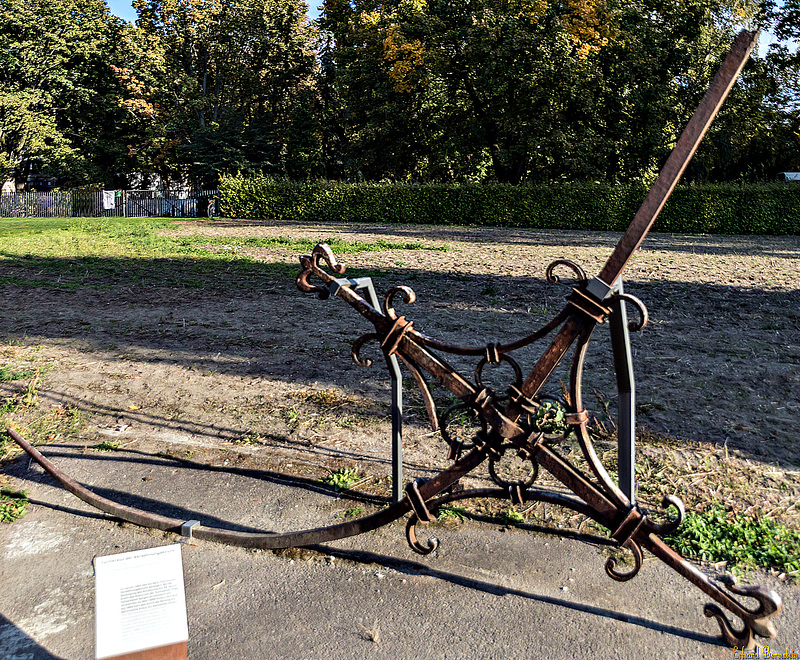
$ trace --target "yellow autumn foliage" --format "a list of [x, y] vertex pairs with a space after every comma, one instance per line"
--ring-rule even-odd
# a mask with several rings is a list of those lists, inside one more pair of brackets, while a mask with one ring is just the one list
[[607, 45], [612, 36], [607, 13], [603, 2], [595, 0], [568, 0], [567, 5], [571, 11], [563, 18], [563, 23], [578, 58], [584, 60], [592, 53]]
[[548, 4], [547, 0], [511, 0], [508, 4], [507, 11], [517, 18], [526, 18], [533, 22], [537, 22], [544, 14], [548, 8]]
[[413, 91], [417, 86], [418, 82], [414, 74], [424, 63], [424, 46], [420, 40], [407, 41], [398, 25], [391, 25], [387, 30], [386, 36], [383, 41], [384, 54], [383, 59], [391, 65], [388, 75], [394, 84], [393, 88], [396, 92], [405, 93]]

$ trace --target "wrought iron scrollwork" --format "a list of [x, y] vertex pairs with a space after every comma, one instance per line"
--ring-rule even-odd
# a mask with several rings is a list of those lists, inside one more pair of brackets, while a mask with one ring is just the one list
[[387, 291], [384, 298], [383, 305], [385, 314], [389, 319], [396, 320], [398, 316], [392, 305], [392, 302], [395, 296], [399, 294], [402, 295], [403, 302], [407, 304], [411, 304], [416, 301], [416, 294], [409, 286], [394, 286]]
[[558, 259], [549, 264], [546, 269], [545, 274], [547, 282], [553, 284], [560, 282], [560, 278], [554, 274], [554, 270], [559, 266], [564, 266], [571, 270], [575, 275], [579, 282], [584, 282], [588, 280], [586, 273], [581, 266], [570, 260], [564, 259]]
[[[522, 370], [519, 364], [509, 355], [498, 353], [495, 344], [490, 344], [487, 350], [487, 354], [493, 349], [492, 358], [490, 360], [488, 355], [481, 359], [475, 368], [474, 375], [475, 382], [479, 389], [483, 389], [485, 386], [483, 382], [483, 370], [487, 364], [508, 364], [512, 368], [514, 375], [514, 379], [512, 384], [515, 388], [519, 388], [522, 384], [523, 378]], [[504, 396], [495, 394], [496, 397], [501, 398]]]
[[296, 279], [296, 285], [300, 291], [308, 293], [317, 293], [320, 299], [325, 300], [330, 296], [330, 292], [328, 288], [317, 285], [313, 285], [308, 282], [308, 278], [312, 275], [320, 276], [320, 259], [324, 260], [333, 271], [338, 274], [343, 274], [346, 267], [338, 262], [330, 247], [327, 244], [321, 243], [315, 246], [311, 255], [304, 255], [300, 256], [300, 261], [303, 269]]
[[438, 547], [440, 543], [438, 538], [434, 537], [429, 538], [425, 544], [421, 543], [418, 538], [416, 532], [416, 525], [420, 522], [416, 514], [411, 514], [407, 522], [406, 529], [406, 537], [409, 545], [416, 553], [423, 555], [427, 555], [435, 551]]
[[[422, 373], [427, 373], [461, 402], [444, 413], [443, 422], [455, 410], [467, 408], [477, 414], [481, 427], [475, 434], [471, 450], [463, 456], [451, 437], [449, 442], [455, 463], [426, 482], [409, 484], [404, 499], [361, 519], [321, 528], [280, 534], [233, 531], [198, 526], [193, 536], [254, 548], [279, 548], [303, 546], [343, 538], [375, 529], [410, 512], [406, 533], [410, 546], [423, 555], [435, 551], [439, 541], [433, 538], [423, 545], [416, 536], [416, 525], [434, 520], [429, 507], [466, 495], [441, 495], [488, 458], [490, 475], [501, 488], [469, 491], [473, 495], [551, 502], [585, 514], [613, 531], [612, 538], [633, 554], [634, 568], [621, 572], [611, 557], [604, 568], [613, 580], [629, 580], [642, 569], [643, 549], [652, 553], [716, 601], [705, 606], [705, 616], [716, 618], [727, 643], [752, 650], [756, 636], [776, 637], [772, 618], [780, 612], [781, 602], [776, 592], [759, 587], [739, 587], [733, 577], [723, 578], [724, 591], [669, 547], [659, 536], [674, 531], [685, 516], [682, 503], [675, 497], [664, 498], [663, 507], [675, 506], [679, 515], [665, 523], [655, 523], [616, 486], [596, 454], [581, 397], [581, 380], [588, 341], [596, 325], [604, 322], [612, 311], [608, 304], [615, 300], [633, 304], [640, 318], [629, 325], [631, 330], [641, 329], [647, 321], [647, 309], [631, 294], [613, 294], [613, 287], [652, 225], [757, 42], [758, 32], [741, 32], [650, 191], [600, 273], [590, 281], [581, 267], [568, 259], [557, 259], [544, 272], [549, 283], [559, 282], [555, 268], [567, 267], [578, 280], [561, 312], [539, 330], [507, 345], [459, 346], [426, 337], [392, 307], [394, 296], [401, 295], [406, 303], [414, 302], [414, 291], [407, 287], [392, 287], [383, 298], [383, 314], [346, 285], [336, 288], [337, 282], [325, 268], [340, 276], [345, 270], [325, 243], [316, 246], [311, 254], [299, 257], [303, 268], [296, 280], [299, 290], [327, 299], [332, 291], [375, 326], [375, 331], [362, 336], [353, 345], [352, 354], [358, 365], [367, 366], [372, 362], [359, 356], [366, 341], [378, 340], [384, 355], [402, 358], [421, 390], [434, 428], [438, 425], [435, 406]], [[532, 427], [530, 419], [545, 398], [542, 391], [558, 365], [572, 351], [568, 392], [565, 401], [568, 432], [575, 434], [588, 469], [585, 473], [560, 455], [558, 443]], [[166, 531], [178, 531], [185, 522], [120, 505], [97, 495], [67, 477], [11, 429], [9, 435], [67, 489], [94, 506], [129, 522]], [[535, 466], [527, 477], [518, 481], [497, 474], [502, 453], [513, 447]], [[511, 364], [514, 380], [500, 396], [484, 385], [481, 370], [487, 362]], [[538, 341], [552, 332], [554, 336], [524, 380], [518, 364], [506, 354]], [[434, 351], [481, 358], [472, 384]], [[540, 466], [575, 494], [571, 496], [530, 486]], [[756, 599], [759, 607], [748, 610], [730, 594]], [[722, 607], [744, 622], [742, 630], [734, 630]], [[310, 283], [312, 275], [325, 286]]]
[[429, 554], [435, 550], [439, 544], [438, 538], [430, 538], [425, 545], [421, 544], [416, 535], [416, 525], [419, 523], [427, 524], [437, 519], [431, 512], [419, 489], [421, 481], [415, 481], [408, 484], [405, 490], [407, 499], [412, 509], [412, 513], [407, 523], [406, 530], [406, 535], [409, 546], [416, 552], [423, 555]]
[[380, 341], [380, 335], [373, 333], [368, 333], [358, 338], [352, 345], [351, 350], [351, 357], [358, 366], [363, 367], [370, 367], [373, 363], [372, 359], [369, 358], [361, 359], [360, 352], [365, 343], [369, 341]]
[[617, 562], [615, 558], [609, 557], [605, 564], [605, 570], [608, 575], [616, 581], [622, 582], [630, 580], [637, 575], [643, 564], [643, 556], [641, 548], [635, 541], [628, 539], [622, 546], [631, 551], [634, 562], [634, 566], [630, 571], [622, 572], [616, 570]]
[[[677, 514], [666, 522], [654, 522], [645, 512], [632, 505], [608, 475], [595, 450], [581, 396], [583, 362], [594, 324], [601, 322], [604, 308], [595, 313], [582, 299], [587, 297], [585, 272], [574, 263], [560, 259], [548, 267], [547, 280], [558, 281], [552, 270], [564, 265], [578, 277], [580, 290], [573, 288], [568, 306], [541, 330], [511, 344], [491, 343], [482, 347], [458, 347], [433, 340], [414, 329], [412, 322], [397, 314], [392, 303], [398, 295], [406, 304], [414, 302], [415, 294], [409, 287], [392, 287], [383, 299], [383, 311], [376, 310], [350, 287], [336, 288], [336, 294], [374, 324], [375, 331], [362, 335], [352, 344], [352, 358], [363, 367], [373, 363], [360, 355], [366, 342], [377, 341], [386, 357], [396, 355], [411, 372], [421, 392], [434, 429], [439, 428], [454, 464], [427, 484], [410, 483], [404, 499], [385, 510], [355, 521], [317, 530], [279, 535], [257, 535], [252, 540], [235, 538], [233, 542], [261, 547], [284, 547], [341, 538], [369, 530], [409, 513], [405, 534], [411, 548], [421, 554], [431, 554], [439, 545], [438, 539], [420, 540], [416, 526], [436, 520], [430, 511], [443, 502], [469, 495], [440, 495], [445, 489], [488, 458], [488, 476], [499, 488], [468, 491], [473, 496], [501, 497], [517, 504], [532, 500], [565, 506], [590, 517], [609, 528], [615, 541], [632, 554], [633, 568], [621, 571], [614, 557], [605, 562], [605, 572], [616, 581], [628, 581], [637, 575], [643, 564], [643, 549], [651, 551], [717, 601], [705, 607], [706, 616], [716, 618], [727, 642], [743, 646], [753, 645], [755, 635], [774, 637], [774, 627], [769, 618], [780, 612], [780, 600], [775, 593], [756, 587], [738, 587], [734, 581], [725, 581], [728, 592], [757, 599], [760, 607], [748, 610], [712, 583], [666, 545], [659, 537], [673, 532], [685, 518], [683, 503], [672, 495], [663, 499], [663, 508], [675, 507]], [[308, 282], [312, 275], [329, 287], [336, 281], [321, 265], [325, 264], [337, 275], [345, 271], [327, 246], [321, 245], [300, 259], [304, 269], [296, 280], [299, 290], [324, 296], [329, 289]], [[557, 329], [557, 334], [526, 379], [521, 367], [509, 353], [530, 344]], [[556, 400], [563, 409], [567, 429], [559, 434], [549, 434], [536, 427], [536, 414], [546, 402]], [[569, 384], [561, 398], [542, 392], [555, 366], [574, 345]], [[472, 384], [432, 351], [438, 349], [478, 358]], [[510, 365], [512, 373], [507, 386], [500, 394], [487, 387], [483, 373], [487, 364]], [[423, 372], [431, 376], [460, 400], [439, 416]], [[589, 470], [586, 474], [558, 454], [560, 441], [574, 433]], [[449, 423], [456, 413], [468, 413], [478, 424], [470, 440], [454, 436]], [[541, 466], [575, 494], [575, 498], [534, 487]], [[634, 305], [639, 312], [638, 329], [648, 320], [645, 306], [633, 296], [621, 294], [619, 298]], [[503, 463], [514, 451], [527, 469], [516, 476]], [[130, 515], [121, 509], [101, 502], [100, 507], [149, 525], [149, 518], [138, 512]], [[720, 605], [744, 622], [742, 630], [733, 629]], [[233, 538], [229, 532], [206, 532], [201, 529], [195, 535], [211, 538]], [[158, 520], [154, 525], [167, 530], [173, 521]], [[33, 448], [25, 447], [39, 461], [44, 461]], [[79, 491], [89, 501], [97, 500]]]
[[755, 610], [742, 607], [735, 614], [740, 617], [744, 625], [742, 630], [738, 631], [734, 629], [722, 609], [717, 604], [708, 604], [704, 606], [704, 614], [717, 620], [724, 638], [729, 645], [748, 650], [752, 650], [756, 644], [756, 636], [768, 638], [775, 638], [777, 634], [774, 624], [770, 619], [781, 611], [781, 599], [774, 591], [758, 586], [739, 586], [735, 577], [726, 574], [721, 579], [726, 588], [734, 594], [756, 599], [760, 606]]
[[648, 518], [646, 524], [648, 530], [660, 536], [666, 536], [671, 534], [676, 531], [683, 522], [685, 517], [685, 509], [682, 501], [674, 495], [668, 495], [663, 498], [661, 505], [665, 510], [672, 505], [677, 511], [677, 516], [673, 519], [665, 523], [657, 524]]
[[634, 306], [638, 313], [639, 317], [638, 322], [632, 321], [628, 322], [628, 329], [632, 332], [637, 332], [643, 329], [647, 324], [649, 320], [649, 313], [644, 303], [637, 297], [627, 293], [621, 293], [612, 297], [612, 301], [620, 300], [628, 303]]
[[[490, 455], [488, 463], [488, 472], [493, 482], [505, 490], [513, 489], [513, 493], [515, 496], [518, 492], [527, 490], [536, 481], [539, 472], [538, 465], [527, 450], [518, 448], [512, 445], [507, 445], [500, 448], [497, 455]], [[530, 468], [526, 464], [527, 474], [518, 478], [508, 478], [500, 474], [501, 461], [512, 451], [524, 464], [530, 463]]]
[[[448, 422], [453, 415], [458, 412], [471, 417], [479, 423], [481, 431], [485, 434], [488, 430], [488, 426], [485, 420], [476, 415], [474, 411], [468, 403], [460, 403], [449, 406], [439, 417], [439, 432], [443, 440], [449, 446], [448, 460], [457, 460], [465, 448], [474, 444], [474, 438], [466, 439], [462, 437], [454, 437], [451, 433], [448, 427]], [[461, 420], [460, 425], [463, 429], [465, 420]]]

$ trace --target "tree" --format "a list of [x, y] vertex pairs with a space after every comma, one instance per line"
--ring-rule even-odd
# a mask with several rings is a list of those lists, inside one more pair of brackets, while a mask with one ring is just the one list
[[766, 58], [769, 74], [775, 83], [774, 88], [767, 97], [767, 105], [773, 116], [773, 137], [772, 144], [777, 154], [774, 171], [800, 171], [800, 0], [784, 0], [779, 6], [771, 5], [769, 16], [774, 20], [774, 32], [779, 41], [771, 46]]
[[331, 34], [339, 97], [343, 99], [341, 117], [350, 154], [365, 177], [414, 178], [414, 171], [433, 179], [491, 178], [512, 184], [525, 180], [638, 180], [652, 176], [702, 94], [738, 26], [748, 21], [759, 8], [748, 0], [687, 0], [678, 4], [654, 0], [469, 0], [394, 0], [387, 4], [369, 0], [327, 0], [321, 26]]
[[559, 100], [559, 90], [553, 88], [575, 73], [575, 65], [606, 43], [608, 36], [602, 18], [603, 9], [592, 1], [575, 1], [556, 6], [541, 0], [475, 0], [463, 4], [445, 0], [402, 0], [384, 5], [364, 0], [352, 4], [344, 0], [327, 0], [322, 27], [330, 31], [336, 44], [334, 55], [340, 74], [339, 88], [347, 100], [350, 137], [362, 169], [371, 172], [373, 162], [402, 178], [404, 165], [437, 179], [448, 172], [456, 179], [485, 170], [487, 160], [498, 181], [519, 182], [529, 168], [537, 137], [548, 132], [547, 122]]
[[146, 137], [135, 149], [141, 166], [158, 171], [167, 179], [190, 178], [213, 185], [220, 174], [254, 170], [285, 174], [294, 114], [312, 86], [315, 61], [310, 45], [314, 35], [306, 19], [306, 5], [299, 0], [265, 0], [222, 2], [215, 0], [134, 0], [140, 18], [128, 34], [130, 59], [116, 72], [129, 92], [124, 102], [132, 121], [147, 127]]
[[113, 126], [117, 110], [114, 84], [106, 63], [117, 42], [121, 22], [111, 16], [103, 0], [0, 0], [0, 169], [5, 177], [24, 182], [35, 171], [57, 173], [63, 183], [86, 182], [111, 175], [117, 148], [102, 136], [104, 126]]

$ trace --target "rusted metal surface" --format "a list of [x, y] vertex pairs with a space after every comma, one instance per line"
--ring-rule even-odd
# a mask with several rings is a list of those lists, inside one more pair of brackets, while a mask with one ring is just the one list
[[[326, 244], [317, 245], [310, 255], [300, 256], [302, 271], [296, 279], [299, 290], [328, 299], [333, 293], [374, 325], [374, 331], [354, 340], [352, 358], [363, 367], [372, 363], [359, 357], [363, 345], [374, 340], [386, 356], [397, 356], [408, 367], [421, 391], [434, 429], [440, 429], [454, 464], [431, 480], [409, 484], [401, 501], [368, 517], [334, 526], [284, 534], [234, 532], [196, 525], [192, 529], [193, 537], [249, 547], [276, 548], [316, 544], [369, 531], [411, 512], [407, 525], [407, 539], [412, 549], [425, 555], [438, 546], [436, 539], [420, 542], [415, 527], [433, 520], [437, 509], [448, 502], [474, 497], [501, 497], [517, 503], [536, 500], [562, 506], [592, 518], [610, 531], [612, 540], [632, 553], [633, 567], [622, 572], [610, 558], [604, 568], [613, 580], [626, 581], [636, 576], [642, 566], [644, 549], [656, 556], [715, 601], [704, 608], [705, 615], [716, 619], [728, 644], [752, 650], [757, 636], [775, 637], [775, 630], [770, 618], [780, 612], [782, 602], [775, 592], [759, 587], [738, 587], [733, 578], [725, 578], [719, 586], [667, 546], [661, 537], [675, 530], [685, 517], [682, 502], [671, 496], [664, 499], [662, 508], [675, 507], [679, 515], [665, 524], [652, 521], [650, 513], [632, 502], [609, 475], [595, 451], [582, 398], [582, 379], [585, 353], [596, 324], [605, 322], [611, 311], [625, 301], [637, 307], [640, 321], [630, 324], [631, 332], [641, 328], [648, 318], [643, 302], [613, 287], [659, 213], [731, 87], [757, 39], [757, 33], [742, 32], [634, 220], [598, 276], [590, 280], [578, 265], [564, 259], [553, 262], [545, 272], [548, 282], [557, 283], [556, 268], [570, 269], [577, 280], [563, 310], [546, 326], [512, 343], [463, 346], [438, 341], [420, 332], [409, 319], [396, 313], [392, 301], [399, 295], [408, 305], [416, 299], [411, 288], [396, 285], [386, 293], [381, 310], [361, 297], [352, 287], [337, 285], [335, 280], [346, 271]], [[94, 494], [67, 477], [12, 430], [10, 436], [66, 488], [85, 501], [117, 517], [141, 525], [178, 532], [185, 522], [118, 505]], [[477, 417], [479, 429], [466, 447], [447, 434], [447, 420], [451, 410], [468, 410]], [[450, 492], [444, 492], [486, 460], [489, 476], [499, 488]], [[505, 391], [497, 391], [483, 384], [482, 371], [486, 364], [503, 362], [514, 374]], [[544, 339], [555, 333], [526, 377], [510, 353]], [[508, 451], [530, 464], [526, 477], [511, 480], [499, 473], [498, 465]], [[424, 373], [462, 401], [439, 415]], [[563, 396], [543, 391], [556, 367], [569, 358], [569, 387]], [[540, 425], [539, 414], [548, 410], [547, 403], [563, 408], [566, 430], [554, 433]], [[479, 358], [471, 381], [457, 372], [439, 353]], [[559, 454], [559, 444], [573, 436], [580, 448], [586, 468], [578, 468]], [[542, 468], [568, 488], [573, 496], [538, 488], [535, 482]], [[740, 620], [741, 630], [733, 628], [722, 608]], [[754, 599], [756, 607], [746, 608], [736, 597]]]
[[[745, 63], [757, 39], [757, 32], [741, 33], [638, 212], [597, 278], [589, 280], [581, 267], [567, 260], [554, 261], [546, 270], [547, 281], [557, 282], [556, 267], [569, 268], [577, 279], [563, 311], [543, 329], [508, 345], [459, 346], [436, 341], [420, 333], [406, 317], [398, 317], [391, 306], [392, 296], [401, 292], [406, 302], [413, 302], [415, 295], [408, 287], [393, 287], [386, 296], [383, 311], [365, 307], [364, 302], [342, 292], [339, 296], [374, 324], [376, 331], [356, 341], [355, 356], [366, 341], [375, 339], [387, 354], [398, 354], [411, 369], [429, 407], [432, 397], [420, 372], [426, 372], [464, 402], [457, 407], [473, 411], [482, 423], [472, 445], [489, 453], [489, 477], [500, 487], [499, 494], [514, 501], [543, 498], [543, 492], [530, 490], [539, 471], [531, 469], [528, 478], [511, 483], [501, 477], [492, 468], [509, 446], [559, 480], [578, 498], [558, 503], [590, 516], [611, 531], [611, 538], [633, 555], [633, 568], [620, 572], [612, 558], [606, 563], [606, 573], [617, 582], [633, 579], [643, 564], [643, 549], [650, 551], [716, 601], [705, 608], [706, 615], [717, 619], [727, 643], [752, 649], [756, 636], [774, 637], [775, 630], [768, 618], [780, 612], [780, 599], [775, 592], [756, 587], [741, 589], [730, 579], [723, 580], [724, 589], [709, 580], [672, 550], [658, 536], [673, 531], [683, 519], [683, 505], [674, 496], [664, 500], [663, 507], [675, 506], [680, 515], [668, 524], [657, 524], [613, 482], [595, 451], [582, 401], [581, 385], [585, 353], [594, 328], [608, 318], [613, 306], [625, 301], [636, 308], [640, 318], [627, 329], [637, 331], [648, 321], [644, 303], [613, 288], [666, 202]], [[545, 403], [543, 388], [571, 350], [569, 393], [562, 402], [569, 428], [559, 439], [550, 437], [535, 426], [536, 411]], [[430, 510], [446, 501], [476, 495], [462, 493], [424, 504], [439, 492], [433, 487], [415, 487], [408, 497], [414, 510], [407, 527], [408, 542], [417, 552], [430, 553], [436, 546], [435, 538], [424, 545], [417, 539], [415, 527], [430, 518]], [[325, 294], [331, 279], [323, 263], [339, 274], [341, 267], [325, 245], [320, 245], [309, 255], [301, 257], [303, 271], [297, 280], [301, 290]], [[511, 364], [515, 376], [505, 393], [496, 392], [482, 385], [481, 370], [487, 362]], [[540, 340], [556, 330], [556, 334], [523, 381], [516, 361], [507, 354]], [[432, 351], [480, 357], [473, 383], [468, 383]], [[565, 460], [557, 451], [558, 444], [572, 434], [577, 439], [586, 465], [585, 473]], [[447, 432], [445, 423], [451, 406], [439, 426], [454, 458], [460, 453]], [[744, 628], [734, 631], [720, 606], [739, 618]], [[756, 599], [757, 608], [747, 609], [731, 594]], [[311, 285], [309, 278], [316, 277], [324, 286]]]
[[[241, 547], [264, 549], [275, 549], [307, 546], [353, 536], [379, 528], [403, 516], [411, 510], [408, 500], [404, 499], [372, 515], [356, 520], [327, 527], [279, 534], [266, 531], [262, 533], [242, 532], [197, 525], [192, 527], [192, 537]], [[88, 504], [121, 520], [145, 527], [181, 534], [181, 529], [186, 521], [163, 516], [120, 504], [98, 495], [69, 477], [12, 429], [6, 429], [8, 435], [65, 489]], [[431, 498], [430, 491], [440, 492], [453, 484], [486, 459], [486, 451], [475, 449], [432, 480], [426, 483], [427, 489], [420, 494], [426, 500]]]

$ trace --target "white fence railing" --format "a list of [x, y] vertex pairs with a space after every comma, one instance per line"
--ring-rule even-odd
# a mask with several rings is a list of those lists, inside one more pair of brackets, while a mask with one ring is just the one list
[[203, 191], [159, 191], [111, 190], [90, 192], [74, 191], [56, 192], [4, 193], [0, 196], [0, 217], [93, 217], [110, 216], [133, 217], [213, 217], [219, 214], [219, 192], [215, 190]]

